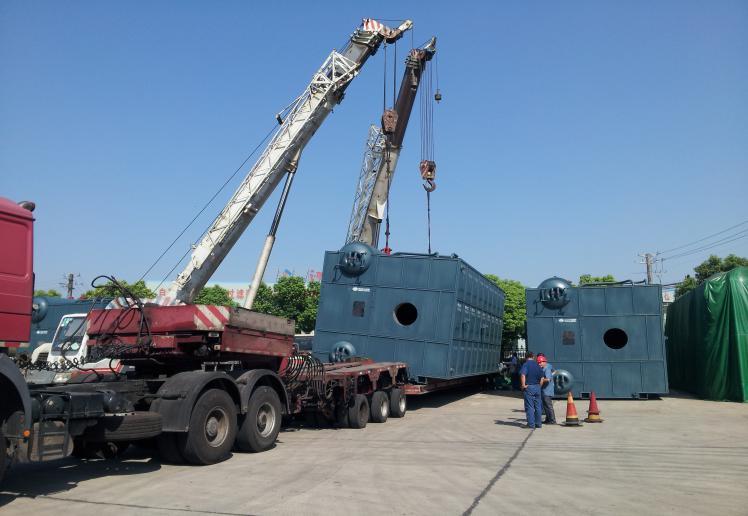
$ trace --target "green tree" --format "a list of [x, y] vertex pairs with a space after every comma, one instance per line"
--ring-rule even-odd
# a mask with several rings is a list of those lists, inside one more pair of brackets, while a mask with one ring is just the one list
[[686, 275], [683, 281], [676, 287], [675, 296], [677, 298], [690, 291], [696, 288], [699, 284], [695, 278], [690, 275]]
[[695, 267], [694, 270], [698, 284], [700, 284], [711, 276], [721, 272], [726, 272], [740, 266], [748, 266], [748, 258], [740, 257], [734, 254], [730, 254], [723, 259], [715, 255], [711, 255], [703, 262]]
[[504, 310], [502, 341], [504, 345], [508, 344], [525, 335], [526, 308], [525, 301], [525, 288], [519, 281], [507, 279], [502, 279], [495, 275], [486, 273], [485, 277], [500, 287], [506, 294]]
[[[105, 284], [89, 290], [81, 297], [88, 298], [122, 297], [123, 293], [110, 281]], [[145, 282], [141, 280], [131, 284], [122, 280], [116, 280], [122, 285], [128, 289], [132, 294], [142, 299], [156, 298], [156, 294], [146, 286]]]
[[262, 282], [252, 307], [252, 311], [293, 319], [296, 323], [295, 329], [297, 333], [307, 333], [313, 330], [315, 326], [319, 300], [320, 282], [311, 282], [305, 286], [303, 278], [291, 276], [282, 278], [272, 288]]
[[297, 333], [299, 329], [300, 331], [306, 333], [313, 331], [316, 323], [319, 301], [320, 287], [320, 283], [316, 281], [312, 281], [307, 284], [305, 295], [305, 304], [304, 309], [299, 316], [297, 323]]
[[274, 306], [278, 315], [296, 320], [298, 321], [299, 315], [304, 311], [306, 304], [306, 289], [303, 278], [296, 276], [281, 277], [273, 287], [274, 299]]
[[722, 270], [724, 272], [731, 270], [737, 267], [748, 266], [748, 258], [744, 257], [740, 257], [734, 254], [729, 254], [723, 259]]
[[203, 304], [225, 306], [236, 306], [236, 303], [231, 298], [227, 289], [224, 288], [219, 285], [215, 285], [211, 287], [204, 287], [195, 299], [193, 304]]
[[609, 274], [602, 276], [593, 276], [589, 274], [584, 274], [579, 277], [579, 285], [594, 283], [608, 283], [616, 281], [613, 275]]
[[721, 272], [726, 272], [740, 266], [748, 266], [748, 258], [738, 256], [734, 254], [728, 254], [725, 258], [721, 258], [716, 255], [711, 255], [700, 264], [694, 267], [695, 278], [688, 274], [676, 289], [676, 298], [694, 289], [710, 277]]
[[33, 295], [35, 296], [42, 297], [61, 297], [61, 295], [57, 290], [53, 289], [48, 289], [50, 290], [35, 290]]
[[252, 310], [258, 312], [272, 315], [276, 315], [275, 311], [273, 295], [273, 289], [262, 281], [259, 287], [255, 299], [253, 303]]

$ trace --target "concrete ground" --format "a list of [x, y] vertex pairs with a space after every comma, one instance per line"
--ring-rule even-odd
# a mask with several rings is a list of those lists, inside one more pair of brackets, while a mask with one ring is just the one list
[[[281, 433], [277, 448], [262, 454], [236, 454], [224, 463], [208, 467], [168, 466], [137, 448], [122, 460], [104, 462], [68, 460], [52, 464], [20, 466], [11, 471], [0, 493], [0, 511], [4, 515], [107, 515], [137, 513], [145, 515], [202, 514], [474, 514], [692, 514], [748, 515], [748, 404], [709, 402], [680, 397], [646, 401], [600, 401], [603, 423], [575, 428], [546, 426], [533, 431], [520, 427], [524, 422], [521, 400], [505, 393], [464, 393], [436, 394], [413, 401], [406, 418], [367, 426], [366, 430], [292, 429]], [[586, 414], [587, 402], [576, 401], [580, 417]], [[556, 410], [561, 417], [565, 412], [565, 402], [557, 401]]]

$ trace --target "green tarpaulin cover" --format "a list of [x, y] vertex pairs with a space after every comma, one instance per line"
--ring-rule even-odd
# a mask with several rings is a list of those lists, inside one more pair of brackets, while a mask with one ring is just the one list
[[739, 267], [725, 273], [720, 273], [711, 277], [694, 290], [676, 300], [667, 311], [665, 334], [667, 339], [667, 362], [670, 387], [692, 393], [704, 399], [719, 400], [748, 401], [748, 267]]

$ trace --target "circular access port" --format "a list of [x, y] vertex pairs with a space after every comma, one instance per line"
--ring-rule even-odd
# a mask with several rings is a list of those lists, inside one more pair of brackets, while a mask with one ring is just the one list
[[395, 308], [394, 313], [395, 318], [398, 323], [404, 326], [408, 326], [414, 323], [418, 317], [418, 313], [416, 307], [411, 303], [401, 303]]
[[626, 345], [628, 341], [628, 337], [625, 331], [619, 328], [611, 328], [606, 331], [603, 336], [604, 343], [611, 349], [621, 349]]

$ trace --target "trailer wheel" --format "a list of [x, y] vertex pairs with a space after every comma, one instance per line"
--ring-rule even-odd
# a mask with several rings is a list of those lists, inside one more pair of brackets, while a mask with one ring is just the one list
[[242, 451], [251, 452], [263, 452], [273, 447], [281, 427], [282, 416], [280, 398], [275, 390], [267, 386], [260, 386], [250, 396], [247, 413], [242, 417], [236, 438], [237, 448]]
[[353, 398], [353, 404], [348, 409], [348, 421], [351, 428], [361, 429], [365, 428], [369, 419], [369, 404], [367, 399], [364, 395], [358, 394]]
[[393, 388], [390, 393], [389, 411], [391, 416], [395, 418], [401, 418], [405, 416], [407, 409], [406, 397], [403, 390], [399, 388]]
[[210, 389], [203, 393], [194, 405], [190, 420], [188, 433], [178, 435], [179, 448], [182, 455], [188, 462], [198, 465], [205, 465], [217, 463], [229, 457], [235, 439], [237, 430], [237, 410], [233, 400], [228, 393], [220, 389]]
[[383, 423], [387, 421], [389, 414], [389, 400], [387, 395], [384, 391], [378, 390], [373, 393], [371, 401], [371, 421], [377, 423]]
[[180, 451], [178, 440], [178, 434], [171, 432], [165, 432], [158, 436], [156, 442], [159, 454], [162, 460], [171, 464], [183, 464], [185, 460]]

